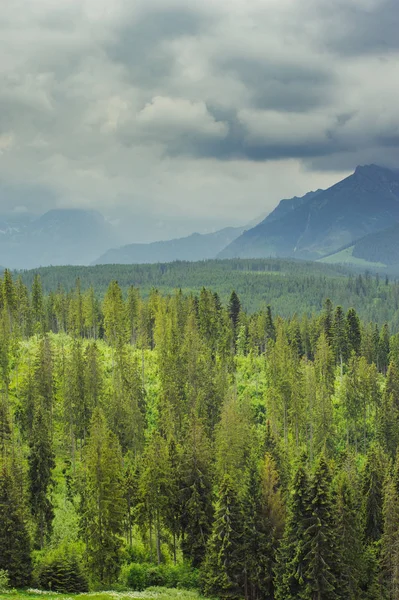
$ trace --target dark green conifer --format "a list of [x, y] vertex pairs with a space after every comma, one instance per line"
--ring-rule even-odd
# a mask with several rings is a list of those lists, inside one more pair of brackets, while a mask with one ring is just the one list
[[350, 308], [347, 313], [346, 318], [346, 337], [348, 345], [348, 353], [354, 352], [359, 355], [361, 344], [361, 337], [360, 322], [357, 314], [354, 308]]
[[36, 540], [37, 546], [42, 549], [51, 532], [54, 513], [50, 493], [53, 484], [52, 473], [55, 466], [54, 454], [50, 435], [49, 418], [48, 413], [45, 408], [43, 400], [39, 397], [35, 410], [32, 431], [29, 441], [29, 452], [28, 459], [29, 467], [28, 471], [29, 491], [29, 503], [36, 526]]
[[304, 533], [304, 550], [306, 567], [304, 573], [304, 577], [306, 593], [304, 597], [317, 600], [334, 600], [340, 597], [338, 586], [337, 576], [340, 571], [340, 556], [336, 533], [336, 524], [331, 492], [331, 477], [326, 460], [322, 457], [319, 461], [310, 487], [309, 500], [309, 514], [305, 520], [306, 526]]
[[282, 542], [277, 556], [276, 575], [276, 590], [275, 594], [276, 600], [296, 600], [303, 597], [306, 589], [306, 574], [308, 562], [304, 536], [310, 514], [309, 487], [309, 481], [308, 476], [302, 463], [297, 470], [292, 483], [288, 509], [288, 516]]
[[207, 595], [224, 599], [225, 598], [233, 600], [242, 597], [244, 589], [244, 563], [243, 516], [241, 507], [232, 482], [229, 475], [225, 475], [220, 486], [216, 508], [212, 534], [209, 540], [205, 562], [203, 568], [203, 585], [204, 591]]
[[0, 458], [0, 570], [6, 570], [8, 573], [10, 584], [16, 587], [25, 587], [31, 582], [32, 565], [30, 553], [30, 540], [25, 521], [24, 512], [21, 495], [17, 491], [9, 466]]

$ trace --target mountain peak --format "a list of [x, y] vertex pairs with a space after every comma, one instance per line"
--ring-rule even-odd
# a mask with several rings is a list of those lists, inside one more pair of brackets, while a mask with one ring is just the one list
[[372, 163], [370, 164], [362, 165], [358, 165], [355, 170], [354, 175], [378, 176], [389, 174], [392, 178], [392, 174], [397, 175], [397, 171], [377, 164]]

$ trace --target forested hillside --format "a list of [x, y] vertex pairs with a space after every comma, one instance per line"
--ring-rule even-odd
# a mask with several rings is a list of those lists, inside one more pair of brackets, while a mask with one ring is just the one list
[[131, 285], [139, 287], [143, 297], [147, 299], [154, 288], [163, 293], [172, 293], [179, 288], [185, 293], [199, 293], [204, 286], [219, 294], [222, 302], [227, 303], [233, 288], [239, 295], [243, 307], [251, 313], [269, 306], [281, 316], [289, 317], [296, 313], [310, 315], [321, 310], [326, 297], [331, 298], [334, 304], [342, 305], [345, 310], [355, 305], [360, 317], [380, 323], [388, 322], [395, 331], [399, 326], [399, 286], [394, 283], [389, 285], [385, 275], [373, 276], [368, 273], [359, 274], [339, 266], [284, 259], [234, 259], [201, 261], [196, 263], [182, 262], [147, 265], [101, 265], [90, 267], [53, 267], [21, 272], [22, 282], [31, 287], [36, 275], [40, 275], [44, 291], [50, 293], [49, 306], [54, 302], [54, 294], [70, 294], [78, 279], [82, 292], [92, 287], [96, 296], [103, 298], [111, 280], [116, 279], [125, 294]]
[[116, 281], [111, 282], [102, 300], [90, 289], [83, 295], [78, 283], [70, 294], [43, 294], [40, 277], [36, 275], [31, 290], [6, 271], [1, 282], [0, 353], [0, 576], [18, 588], [30, 585], [52, 590], [83, 591], [91, 587], [120, 585], [140, 589], [152, 584], [200, 588], [206, 596], [255, 600], [397, 599], [399, 552], [399, 336], [384, 325], [360, 320], [354, 307], [346, 311], [326, 300], [320, 315], [283, 318], [269, 308], [248, 315], [234, 291], [225, 304], [214, 291], [203, 288], [198, 295], [176, 292], [168, 297], [154, 290], [144, 301], [136, 287], [130, 287], [125, 297]]

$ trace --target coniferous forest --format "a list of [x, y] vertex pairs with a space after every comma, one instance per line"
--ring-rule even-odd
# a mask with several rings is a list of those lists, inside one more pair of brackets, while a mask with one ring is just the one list
[[144, 297], [136, 286], [123, 289], [113, 280], [103, 295], [77, 284], [67, 294], [60, 288], [44, 292], [39, 274], [27, 285], [6, 270], [0, 286], [0, 578], [13, 587], [73, 592], [123, 587], [141, 590], [151, 585], [199, 589], [206, 597], [257, 600], [398, 600], [399, 596], [399, 334], [390, 324], [360, 319], [356, 306], [345, 309], [326, 298], [322, 310], [312, 316], [300, 313], [282, 317], [267, 304], [256, 312], [246, 312], [239, 294], [232, 290], [227, 302], [213, 290], [204, 288], [198, 293], [160, 293], [154, 289]]

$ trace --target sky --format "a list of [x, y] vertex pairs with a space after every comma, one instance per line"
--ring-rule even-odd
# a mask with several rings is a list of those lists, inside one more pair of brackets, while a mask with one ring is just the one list
[[195, 231], [210, 231], [228, 225], [242, 225], [271, 210], [280, 199], [327, 187], [349, 174], [359, 164], [375, 163], [392, 167], [399, 167], [399, 12], [396, 0], [163, 0], [3, 0], [0, 15], [0, 211], [41, 213], [52, 208], [80, 207], [98, 210], [120, 227], [124, 241], [138, 242], [165, 239]]

